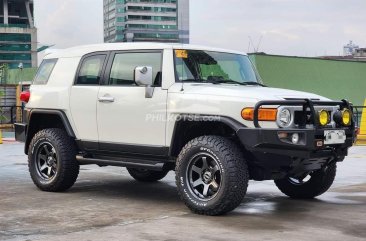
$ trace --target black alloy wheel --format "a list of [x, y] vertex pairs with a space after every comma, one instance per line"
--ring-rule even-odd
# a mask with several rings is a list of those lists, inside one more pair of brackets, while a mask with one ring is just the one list
[[196, 195], [197, 198], [204, 200], [210, 200], [216, 195], [220, 188], [221, 181], [221, 169], [218, 162], [215, 157], [207, 153], [199, 153], [192, 157], [188, 166], [187, 173], [189, 182], [189, 186], [192, 193]]

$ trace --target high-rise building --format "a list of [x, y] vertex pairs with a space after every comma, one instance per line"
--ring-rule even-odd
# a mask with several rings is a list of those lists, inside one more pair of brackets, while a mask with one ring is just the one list
[[37, 67], [37, 30], [34, 26], [33, 15], [33, 0], [0, 0], [0, 65], [7, 64], [9, 68], [28, 67]]
[[189, 43], [189, 0], [104, 0], [104, 42], [130, 42], [145, 41], [183, 43]]

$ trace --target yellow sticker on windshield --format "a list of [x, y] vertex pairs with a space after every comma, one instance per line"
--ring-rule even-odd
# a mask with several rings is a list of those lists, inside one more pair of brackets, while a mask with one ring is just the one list
[[179, 58], [188, 58], [188, 51], [186, 50], [175, 50], [176, 57]]

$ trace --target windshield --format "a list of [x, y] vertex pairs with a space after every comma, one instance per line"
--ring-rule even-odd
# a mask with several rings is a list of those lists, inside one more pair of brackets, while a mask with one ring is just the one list
[[175, 50], [175, 64], [177, 80], [181, 81], [192, 82], [228, 83], [246, 84], [249, 83], [258, 83], [259, 80], [251, 62], [247, 56], [243, 55], [227, 53], [198, 50]]

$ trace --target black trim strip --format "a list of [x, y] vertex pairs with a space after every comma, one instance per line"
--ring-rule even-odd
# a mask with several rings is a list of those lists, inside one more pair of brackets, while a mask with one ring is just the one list
[[79, 149], [80, 150], [85, 151], [98, 150], [99, 148], [98, 142], [90, 141], [88, 141], [76, 140], [76, 143]]
[[91, 141], [77, 140], [77, 144], [80, 150], [88, 152], [93, 152], [92, 151], [100, 153], [104, 153], [109, 156], [109, 155], [126, 156], [132, 156], [137, 155], [153, 157], [160, 158], [164, 157], [164, 158], [168, 157], [169, 147], [160, 146], [140, 145], [136, 145], [117, 143], [111, 143], [99, 142]]
[[126, 144], [114, 143], [107, 143], [99, 142], [99, 150], [102, 151], [121, 152], [121, 153], [142, 154], [157, 156], [167, 156], [169, 148], [168, 147], [160, 146], [137, 145]]

